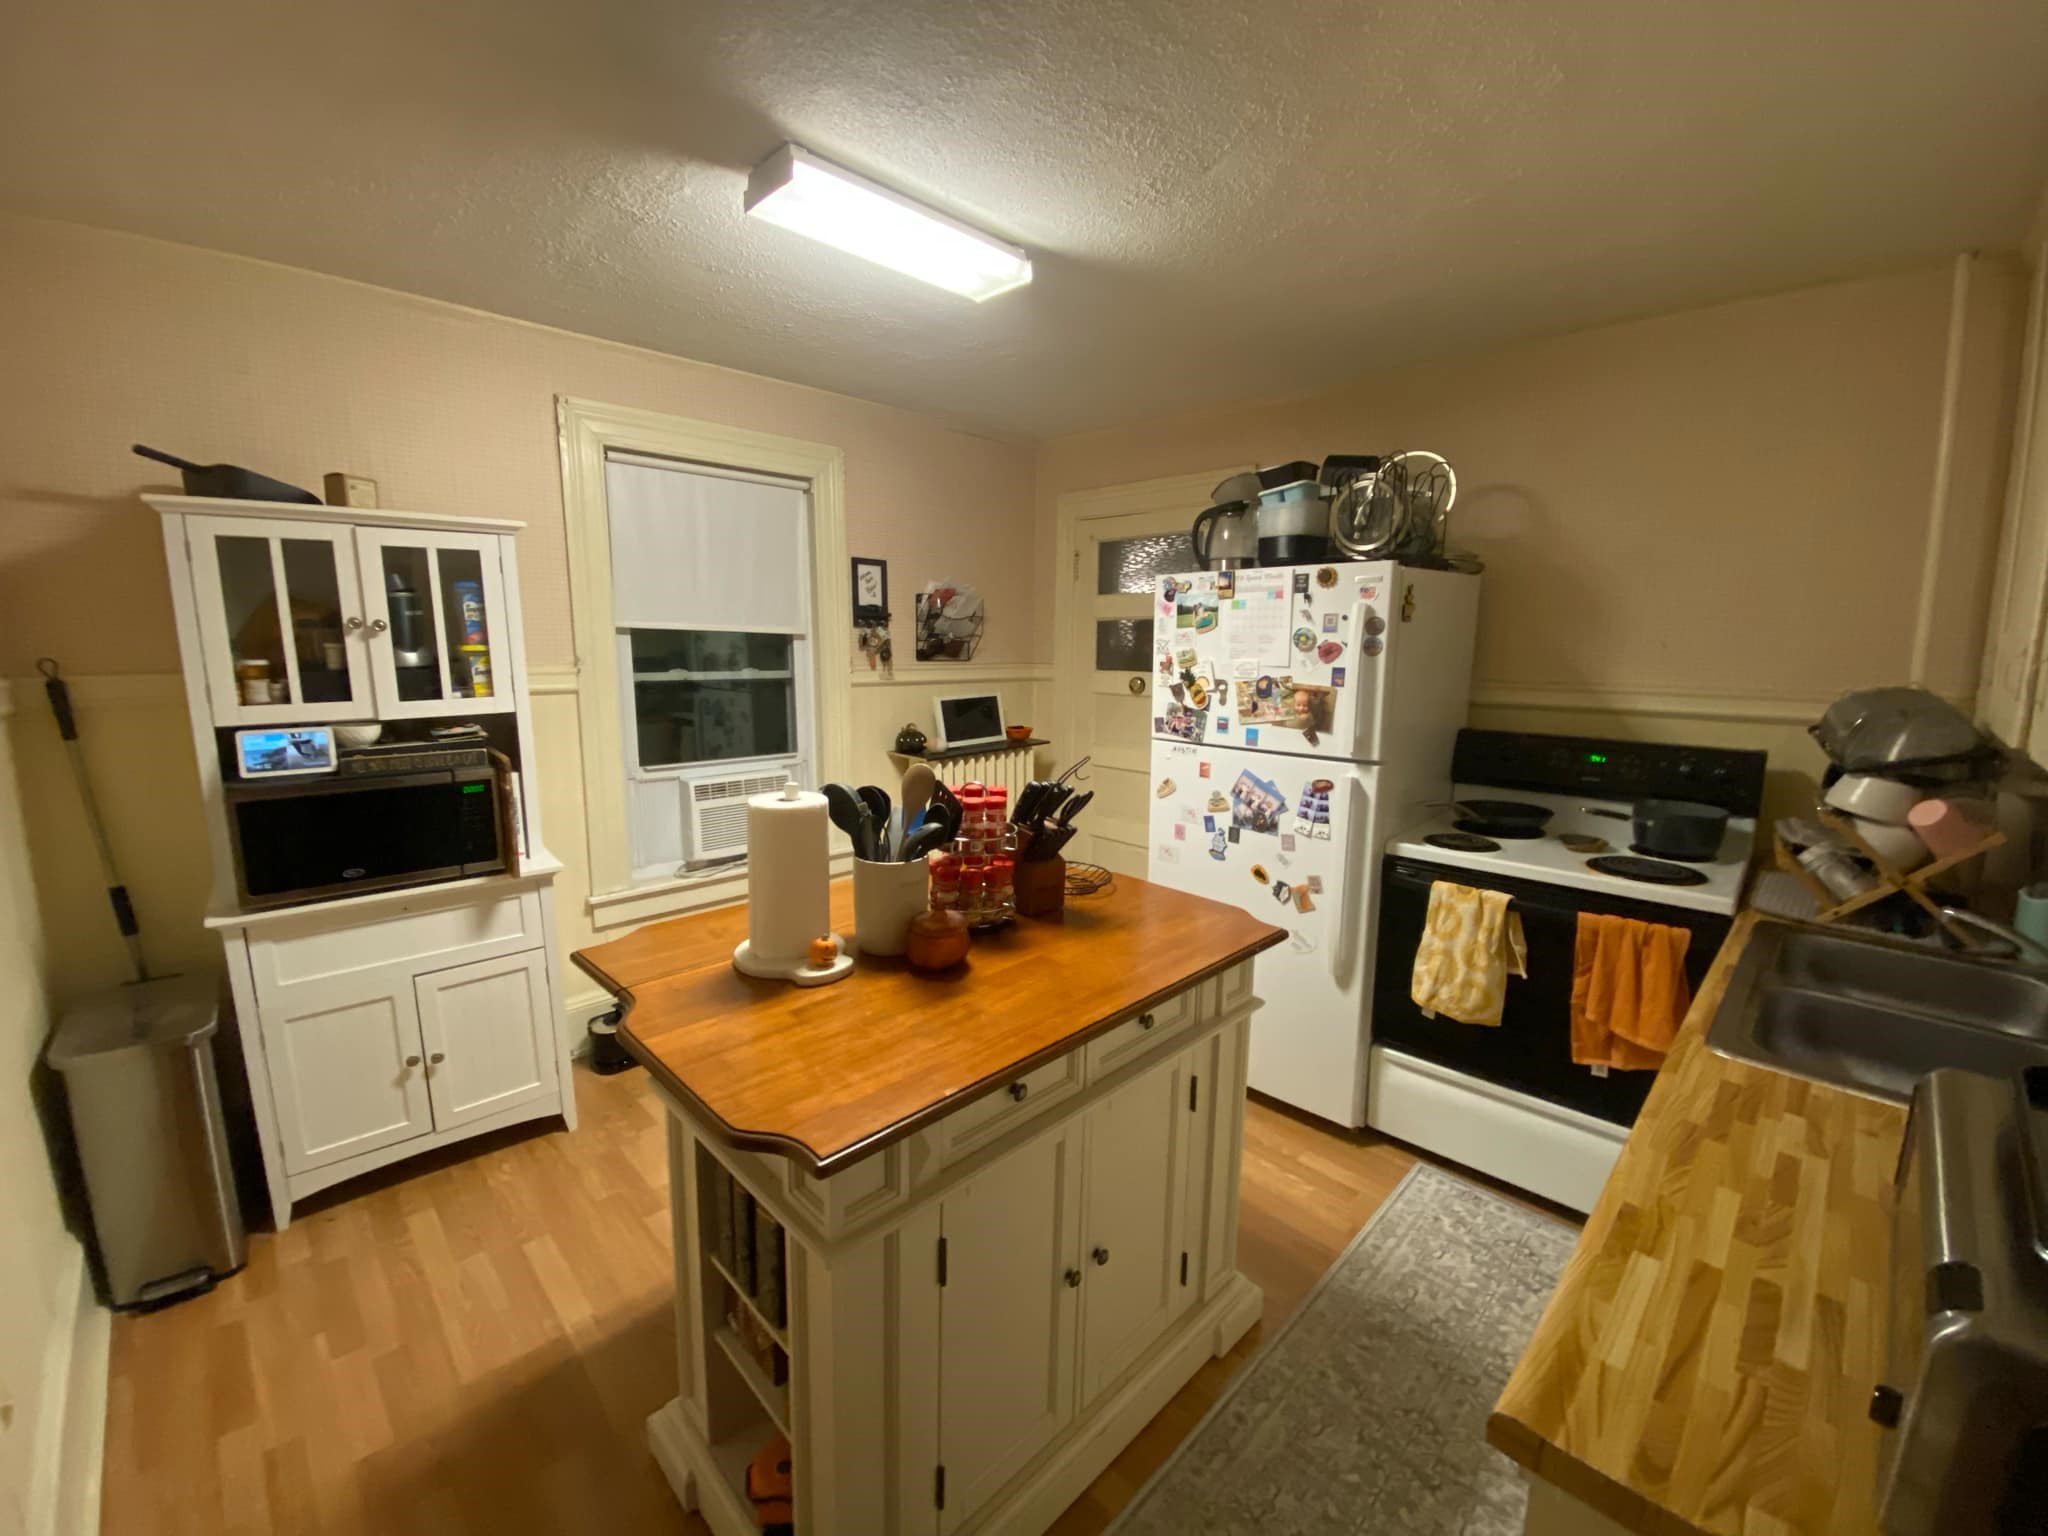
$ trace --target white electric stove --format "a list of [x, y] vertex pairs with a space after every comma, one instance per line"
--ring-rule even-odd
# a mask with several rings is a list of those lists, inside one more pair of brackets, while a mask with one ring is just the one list
[[[1453, 764], [1454, 796], [1469, 809], [1444, 808], [1386, 843], [1378, 908], [1368, 1118], [1372, 1126], [1567, 1206], [1590, 1211], [1655, 1075], [1580, 1066], [1570, 1061], [1571, 997], [1579, 918], [1586, 913], [1612, 914], [1687, 932], [1687, 976], [1696, 989], [1732, 925], [1746, 888], [1763, 783], [1764, 753], [1467, 730], [1459, 733]], [[1529, 975], [1510, 980], [1500, 1026], [1475, 1026], [1423, 1015], [1409, 994], [1413, 957], [1424, 928], [1430, 888], [1440, 880], [1504, 892], [1523, 923]], [[1596, 808], [1624, 813], [1642, 798], [1680, 799], [1713, 805], [1731, 813], [1714, 859], [1683, 862], [1632, 848], [1632, 822], [1594, 814]], [[1519, 821], [1470, 815], [1472, 800], [1512, 802], [1521, 807]], [[1560, 834], [1604, 839], [1599, 851], [1570, 848]], [[1525, 836], [1532, 807], [1550, 812], [1539, 833]]]

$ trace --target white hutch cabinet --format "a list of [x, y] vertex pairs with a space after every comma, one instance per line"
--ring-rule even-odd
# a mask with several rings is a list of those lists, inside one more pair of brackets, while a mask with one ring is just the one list
[[[296, 1200], [373, 1168], [519, 1121], [556, 1115], [575, 1126], [552, 888], [559, 866], [543, 845], [518, 595], [514, 521], [151, 494], [144, 499], [161, 517], [215, 874], [207, 924], [221, 934], [274, 1218], [282, 1229]], [[384, 739], [422, 738], [431, 724], [479, 722], [513, 769], [511, 872], [255, 909], [240, 901], [224, 780], [235, 730], [274, 725], [384, 723]]]

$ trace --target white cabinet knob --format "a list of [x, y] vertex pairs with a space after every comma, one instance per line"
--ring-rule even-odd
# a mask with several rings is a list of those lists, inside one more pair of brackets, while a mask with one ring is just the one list
[[349, 632], [358, 631], [364, 627], [364, 620], [359, 616], [350, 616], [345, 620], [344, 627]]
[[371, 621], [369, 627], [372, 633], [382, 633], [388, 629], [388, 622], [382, 618], [378, 618]]
[[445, 1053], [439, 1052], [430, 1053], [429, 1060], [429, 1065], [437, 1065], [445, 1062]]
[[411, 1055], [404, 1058], [404, 1063], [407, 1068], [417, 1068], [421, 1063], [421, 1057], [417, 1055]]

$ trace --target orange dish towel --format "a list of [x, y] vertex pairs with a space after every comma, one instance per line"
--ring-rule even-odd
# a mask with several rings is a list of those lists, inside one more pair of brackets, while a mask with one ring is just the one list
[[1660, 1066], [1689, 1008], [1691, 996], [1683, 965], [1691, 937], [1688, 930], [1604, 914], [1580, 913], [1577, 922], [1571, 1017], [1571, 1053], [1575, 1064], [1631, 1070], [1653, 1070]]
[[1444, 1016], [1466, 1023], [1498, 1027], [1502, 1020], [1508, 975], [1526, 976], [1526, 948], [1520, 914], [1508, 910], [1508, 895], [1497, 891], [1476, 889], [1448, 881], [1432, 882], [1423, 935], [1418, 947], [1411, 976], [1411, 997], [1426, 1017]]

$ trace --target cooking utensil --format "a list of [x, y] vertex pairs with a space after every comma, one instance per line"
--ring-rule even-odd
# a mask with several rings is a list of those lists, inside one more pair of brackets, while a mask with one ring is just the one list
[[1609, 851], [1611, 845], [1608, 839], [1596, 835], [1577, 833], [1560, 833], [1557, 838], [1569, 851], [1585, 855], [1599, 854]]
[[857, 858], [873, 859], [874, 830], [871, 815], [864, 801], [854, 789], [842, 783], [826, 783], [820, 791], [826, 796], [830, 821], [848, 835]]
[[1078, 828], [1070, 826], [1056, 826], [1033, 835], [1029, 843], [1020, 856], [1023, 861], [1040, 862], [1055, 857], [1077, 832]]
[[1072, 782], [1082, 768], [1092, 763], [1092, 755], [1084, 755], [1058, 776], [1054, 783], [1061, 786], [1065, 786]]
[[899, 802], [905, 830], [916, 827], [932, 797], [936, 776], [929, 763], [913, 763], [904, 773], [899, 789]]
[[1433, 802], [1436, 807], [1452, 809], [1462, 821], [1473, 823], [1476, 831], [1496, 830], [1509, 835], [1532, 835], [1541, 833], [1554, 815], [1550, 809], [1534, 803], [1484, 798], [1475, 798], [1455, 801]]
[[1909, 687], [1886, 687], [1848, 692], [1835, 701], [1808, 731], [1832, 760], [1851, 773], [1993, 755], [1997, 752], [1968, 716], [1928, 690]]
[[1442, 455], [1422, 450], [1409, 450], [1390, 456], [1381, 469], [1381, 480], [1392, 482], [1393, 492], [1402, 505], [1402, 529], [1395, 550], [1403, 558], [1433, 558], [1443, 554], [1448, 516], [1456, 496], [1456, 475]]
[[1042, 803], [1055, 790], [1052, 781], [1034, 780], [1027, 783], [1012, 806], [1010, 820], [1012, 824], [1021, 826], [1029, 824], [1039, 813]]
[[236, 465], [226, 464], [203, 465], [136, 443], [131, 449], [135, 455], [180, 468], [184, 493], [195, 496], [321, 505], [320, 497], [304, 489]]
[[929, 816], [923, 824], [904, 838], [900, 856], [903, 862], [912, 862], [948, 845], [954, 836], [942, 816]]
[[1846, 774], [1830, 787], [1824, 797], [1826, 804], [1864, 819], [1896, 826], [1905, 824], [1909, 810], [1924, 797], [1917, 789], [1892, 779], [1869, 774]]
[[892, 802], [886, 791], [875, 785], [858, 786], [855, 792], [867, 810], [871, 826], [871, 846], [876, 850], [866, 856], [877, 861], [889, 857], [886, 844], [890, 834]]
[[1702, 803], [1667, 799], [1645, 799], [1636, 801], [1629, 812], [1597, 807], [1582, 807], [1586, 813], [1632, 823], [1632, 841], [1639, 853], [1686, 861], [1711, 861], [1718, 855], [1730, 814], [1723, 808]]

